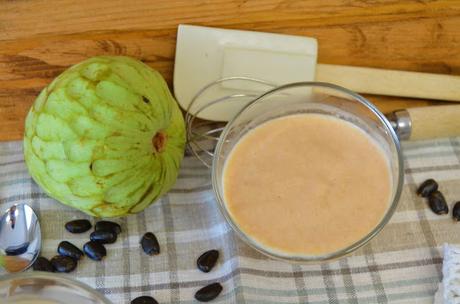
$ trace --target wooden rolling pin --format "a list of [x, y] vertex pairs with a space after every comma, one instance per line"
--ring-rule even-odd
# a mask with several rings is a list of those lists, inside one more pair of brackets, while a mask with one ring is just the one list
[[401, 140], [421, 140], [439, 138], [460, 136], [460, 105], [444, 105], [442, 106], [437, 106], [413, 108], [393, 112], [387, 116], [396, 132]]
[[414, 72], [350, 66], [323, 64], [316, 64], [316, 81], [333, 83], [339, 85], [356, 92], [368, 94], [430, 99], [460, 102], [460, 76], [454, 75]]

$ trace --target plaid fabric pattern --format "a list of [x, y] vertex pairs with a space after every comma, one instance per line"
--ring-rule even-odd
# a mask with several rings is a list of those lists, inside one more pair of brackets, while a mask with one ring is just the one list
[[[444, 242], [460, 244], [460, 225], [453, 222], [450, 216], [439, 216], [432, 213], [424, 200], [415, 195], [416, 186], [427, 178], [436, 178], [451, 207], [453, 202], [460, 200], [460, 137], [435, 141], [404, 143], [406, 172], [404, 188], [398, 209], [391, 221], [379, 235], [366, 246], [344, 259], [321, 265], [293, 265], [268, 259], [240, 241], [225, 222], [219, 212], [212, 192], [208, 170], [192, 157], [186, 157], [176, 185], [170, 193], [141, 213], [116, 220], [122, 225], [123, 231], [115, 244], [107, 245], [108, 257], [102, 262], [95, 262], [87, 258], [82, 259], [78, 267], [70, 276], [88, 284], [107, 296], [114, 303], [128, 303], [139, 295], [152, 295], [161, 303], [195, 303], [194, 294], [201, 287], [216, 280], [225, 287], [221, 295], [212, 303], [252, 303], [256, 304], [301, 303], [431, 303], [441, 277], [442, 256], [441, 247]], [[0, 206], [2, 210], [15, 203], [25, 202], [31, 205], [40, 217], [43, 236], [42, 255], [49, 258], [55, 255], [58, 242], [67, 240], [81, 247], [89, 239], [89, 233], [73, 235], [64, 230], [64, 223], [70, 220], [88, 217], [47, 197], [31, 179], [24, 164], [21, 142], [0, 143]], [[201, 273], [196, 266], [196, 259], [202, 252], [214, 248], [221, 252], [218, 264], [210, 273]], [[139, 245], [140, 238], [147, 230], [155, 233], [161, 245], [161, 255], [151, 257], [144, 254]]]

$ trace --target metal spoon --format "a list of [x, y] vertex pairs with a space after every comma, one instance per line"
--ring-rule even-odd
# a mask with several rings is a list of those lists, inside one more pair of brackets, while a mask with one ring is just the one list
[[0, 265], [8, 272], [17, 272], [25, 270], [32, 265], [39, 254], [41, 246], [41, 231], [38, 219], [32, 208], [26, 204], [18, 204], [8, 208], [0, 218]]

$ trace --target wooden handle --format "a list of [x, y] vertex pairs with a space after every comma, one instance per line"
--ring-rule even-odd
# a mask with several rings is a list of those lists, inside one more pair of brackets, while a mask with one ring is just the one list
[[418, 108], [410, 108], [406, 110], [409, 114], [412, 126], [411, 133], [409, 140], [419, 140], [436, 138], [460, 136], [460, 105], [447, 105], [445, 106], [422, 107]]
[[370, 94], [429, 99], [452, 101], [460, 101], [460, 76], [439, 74], [412, 72], [359, 67], [323, 64], [317, 64], [316, 69], [316, 81], [327, 82], [342, 86], [356, 92]]

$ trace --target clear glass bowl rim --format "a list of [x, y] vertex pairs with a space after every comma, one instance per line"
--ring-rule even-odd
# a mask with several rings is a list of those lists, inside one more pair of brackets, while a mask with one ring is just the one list
[[0, 276], [0, 284], [10, 281], [18, 279], [41, 279], [58, 281], [70, 287], [77, 287], [82, 289], [89, 293], [93, 298], [105, 304], [113, 304], [107, 298], [97, 291], [88, 285], [84, 283], [57, 273], [52, 273], [37, 271], [32, 272], [27, 272], [8, 274]]
[[[259, 252], [274, 259], [288, 262], [301, 264], [326, 262], [347, 256], [359, 248], [365, 245], [379, 233], [390, 220], [396, 209], [401, 195], [404, 178], [404, 165], [400, 141], [396, 133], [387, 118], [370, 102], [365, 98], [355, 92], [334, 84], [321, 82], [296, 82], [279, 86], [264, 93], [257, 97], [240, 110], [233, 119], [228, 122], [221, 134], [217, 143], [212, 163], [212, 187], [217, 200], [219, 209], [226, 221], [243, 241]], [[234, 124], [242, 114], [263, 98], [281, 91], [301, 87], [320, 87], [337, 91], [346, 95], [356, 102], [366, 107], [381, 123], [392, 139], [396, 150], [398, 166], [397, 185], [394, 198], [381, 221], [374, 229], [361, 239], [347, 247], [337, 251], [323, 255], [295, 255], [291, 256], [271, 251], [263, 247], [247, 235], [239, 228], [231, 217], [225, 205], [224, 199], [219, 191], [221, 180], [218, 175], [217, 170], [217, 163], [221, 153], [222, 147], [229, 132]]]

